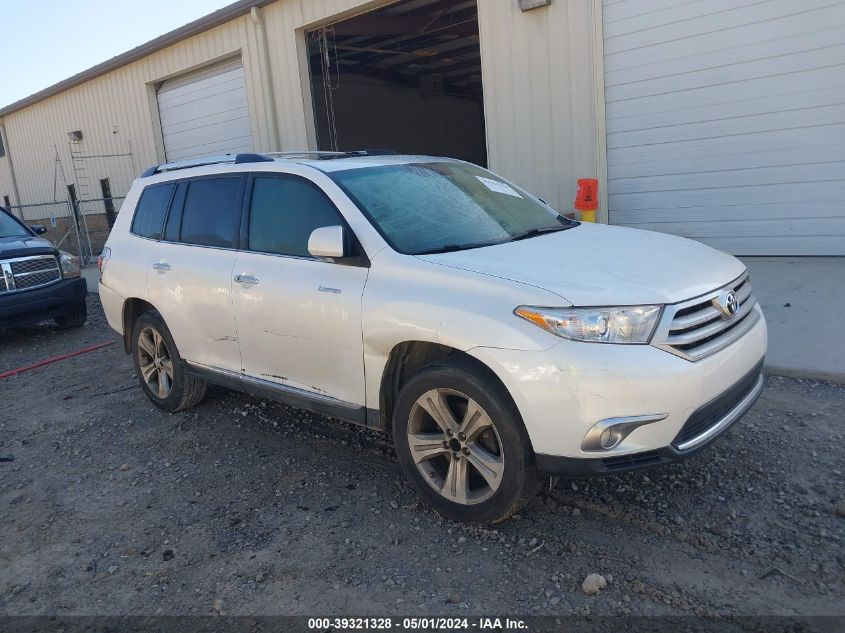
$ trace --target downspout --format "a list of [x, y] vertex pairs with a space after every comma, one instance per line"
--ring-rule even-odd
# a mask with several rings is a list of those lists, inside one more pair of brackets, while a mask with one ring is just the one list
[[12, 158], [11, 150], [6, 130], [4, 121], [0, 118], [0, 133], [5, 151], [6, 157], [8, 160], [9, 170], [15, 202], [19, 208], [17, 214], [23, 220], [23, 209], [19, 207], [22, 205]]
[[596, 155], [595, 160], [595, 173], [599, 181], [599, 203], [598, 222], [609, 224], [607, 147], [604, 58], [603, 7], [601, 0], [593, 0], [590, 14], [593, 24], [592, 60], [594, 92], [594, 122]]
[[280, 151], [281, 147], [278, 126], [274, 87], [270, 62], [269, 49], [263, 20], [260, 8], [253, 6], [249, 12], [254, 24], [259, 52], [259, 73], [262, 79], [262, 90], [264, 98], [264, 102], [270, 129], [271, 151]]

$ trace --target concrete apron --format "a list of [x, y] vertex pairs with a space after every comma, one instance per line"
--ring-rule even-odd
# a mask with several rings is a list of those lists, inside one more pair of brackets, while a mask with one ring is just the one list
[[95, 265], [94, 267], [87, 267], [82, 269], [82, 275], [86, 280], [88, 293], [94, 294], [98, 294], [99, 270]]
[[750, 272], [754, 293], [763, 309], [769, 327], [768, 350], [764, 369], [767, 373], [800, 378], [810, 378], [845, 383], [845, 329], [842, 325], [845, 314], [845, 257], [742, 257]]

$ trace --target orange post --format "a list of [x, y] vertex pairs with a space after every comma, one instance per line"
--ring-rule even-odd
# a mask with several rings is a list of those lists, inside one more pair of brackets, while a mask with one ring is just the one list
[[581, 221], [595, 223], [596, 219], [596, 210], [598, 209], [599, 187], [598, 179], [592, 178], [583, 178], [577, 180], [577, 193], [574, 208], [580, 212], [580, 217]]

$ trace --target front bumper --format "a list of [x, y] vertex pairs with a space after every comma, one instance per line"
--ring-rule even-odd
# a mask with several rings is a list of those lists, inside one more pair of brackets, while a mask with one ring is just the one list
[[[753, 404], [754, 396], [742, 412], [694, 445], [686, 445], [686, 440], [677, 440], [687, 422], [701, 416], [700, 412], [746, 380], [756, 380], [767, 343], [767, 328], [762, 316], [743, 337], [721, 351], [693, 363], [650, 345], [607, 345], [563, 340], [544, 351], [524, 351], [474, 347], [469, 352], [493, 370], [505, 385], [519, 410], [541, 468], [554, 472], [597, 473], [641, 467], [686, 458], [713, 440]], [[621, 443], [609, 450], [583, 450], [582, 445], [588, 432], [599, 421], [630, 416], [655, 416], [662, 420], [635, 428]], [[725, 417], [726, 411], [713, 410], [711, 417]], [[696, 437], [707, 429], [692, 429]]]
[[604, 475], [643, 469], [684, 460], [694, 455], [712, 443], [745, 414], [758, 399], [763, 389], [762, 362], [742, 380], [726, 392], [697, 410], [687, 421], [672, 444], [661, 449], [606, 458], [572, 458], [541, 454], [535, 454], [538, 469], [546, 473], [582, 477]]
[[0, 327], [17, 327], [65, 315], [80, 309], [84, 305], [87, 292], [87, 283], [83, 277], [68, 279], [63, 279], [47, 286], [30, 290], [0, 294]]

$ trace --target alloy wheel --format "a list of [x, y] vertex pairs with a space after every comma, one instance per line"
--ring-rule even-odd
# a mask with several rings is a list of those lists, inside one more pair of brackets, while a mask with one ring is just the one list
[[499, 490], [504, 472], [504, 454], [501, 440], [493, 420], [477, 402], [464, 394], [452, 389], [434, 389], [424, 393], [417, 399], [410, 412], [407, 436], [413, 461], [426, 482], [446, 499], [459, 504], [468, 505], [484, 502]]
[[145, 327], [140, 333], [138, 341], [138, 360], [142, 377], [152, 393], [162, 400], [170, 395], [173, 385], [173, 363], [166, 343], [160, 332], [152, 327]]

